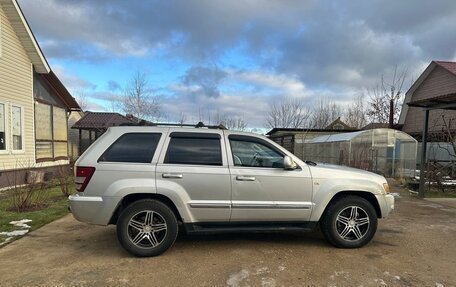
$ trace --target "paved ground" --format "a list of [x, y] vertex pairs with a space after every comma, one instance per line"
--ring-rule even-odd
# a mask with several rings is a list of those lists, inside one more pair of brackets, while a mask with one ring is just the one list
[[[456, 286], [456, 209], [431, 202], [414, 199], [404, 193], [397, 201], [396, 210], [389, 219], [381, 221], [376, 235], [371, 245], [355, 250], [335, 249], [327, 244], [319, 233], [235, 234], [231, 235], [180, 237], [174, 247], [160, 257], [141, 259], [132, 257], [122, 250], [116, 240], [114, 228], [92, 226], [76, 222], [71, 216], [67, 216], [40, 229], [0, 249], [0, 286], [293, 286]], [[399, 187], [393, 187], [393, 192], [399, 192]]]
[[456, 208], [456, 198], [428, 198], [425, 200], [435, 203], [440, 204], [440, 205], [449, 207]]

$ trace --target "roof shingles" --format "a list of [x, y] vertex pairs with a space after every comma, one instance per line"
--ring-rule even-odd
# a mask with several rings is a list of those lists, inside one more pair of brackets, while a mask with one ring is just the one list
[[77, 129], [106, 129], [113, 126], [128, 125], [134, 124], [138, 124], [138, 123], [122, 115], [117, 113], [103, 112], [87, 112], [84, 116], [71, 127]]

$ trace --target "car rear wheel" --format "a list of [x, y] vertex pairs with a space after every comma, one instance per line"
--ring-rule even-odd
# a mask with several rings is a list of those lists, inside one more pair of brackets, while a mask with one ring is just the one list
[[136, 256], [143, 257], [158, 256], [173, 245], [177, 236], [178, 230], [177, 220], [173, 212], [168, 206], [161, 202], [156, 200], [145, 199], [137, 201], [129, 205], [121, 214], [117, 223], [117, 236], [120, 243], [128, 252]]
[[369, 243], [375, 234], [377, 227], [377, 215], [375, 209], [370, 202], [363, 198], [356, 196], [348, 196], [339, 199], [330, 205], [323, 216], [322, 220], [320, 223], [322, 232], [328, 241], [333, 245], [340, 248], [359, 248]]

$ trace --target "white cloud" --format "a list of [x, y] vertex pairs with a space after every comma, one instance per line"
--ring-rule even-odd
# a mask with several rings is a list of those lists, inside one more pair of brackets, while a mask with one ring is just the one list
[[88, 81], [77, 76], [66, 70], [63, 66], [59, 65], [55, 65], [51, 68], [60, 80], [70, 92], [75, 93], [79, 91], [86, 90], [94, 90], [96, 87], [96, 85]]
[[308, 90], [303, 82], [299, 80], [297, 76], [294, 75], [290, 76], [283, 74], [279, 74], [269, 73], [262, 71], [244, 71], [236, 73], [236, 72], [231, 74], [231, 80], [256, 86], [260, 87], [264, 90], [273, 89], [277, 94], [281, 94], [288, 97], [307, 97], [312, 96], [312, 92]]
[[[397, 0], [309, 1], [276, 0], [222, 1], [205, 0], [195, 1], [145, 1], [99, 0], [95, 1], [47, 0], [19, 1], [24, 12], [46, 55], [54, 59], [64, 59], [75, 64], [82, 60], [96, 71], [102, 70], [103, 64], [115, 61], [149, 61], [152, 66], [155, 61], [179, 63], [190, 68], [187, 74], [176, 75], [175, 83], [163, 88], [163, 109], [176, 119], [181, 111], [198, 118], [201, 109], [245, 116], [252, 126], [261, 126], [269, 103], [283, 97], [300, 97], [308, 100], [309, 106], [319, 97], [326, 97], [345, 105], [358, 93], [377, 84], [382, 74], [388, 75], [396, 66], [409, 69], [409, 79], [416, 79], [431, 60], [456, 60], [456, 32], [456, 12], [454, 0], [431, 1]], [[91, 91], [90, 97], [100, 105], [105, 102], [107, 94], [102, 89], [103, 83], [92, 84], [89, 79], [81, 79], [60, 66], [54, 69], [66, 86], [73, 92], [83, 89]], [[111, 92], [116, 91], [115, 84], [111, 86]]]

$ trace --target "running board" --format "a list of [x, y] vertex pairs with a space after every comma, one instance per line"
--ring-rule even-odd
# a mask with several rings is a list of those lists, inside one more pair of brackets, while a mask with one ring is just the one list
[[228, 233], [251, 232], [267, 232], [290, 231], [311, 231], [315, 229], [318, 223], [319, 222], [228, 222], [230, 223], [222, 222], [198, 222], [196, 223], [188, 223], [184, 224], [186, 232], [190, 234], [201, 233], [207, 234], [208, 233]]

